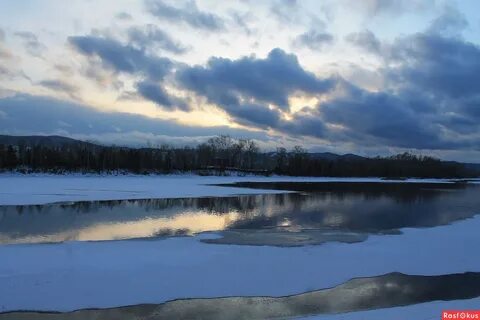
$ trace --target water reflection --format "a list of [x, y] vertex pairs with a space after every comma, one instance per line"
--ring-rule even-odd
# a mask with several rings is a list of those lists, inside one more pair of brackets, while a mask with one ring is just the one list
[[403, 227], [430, 227], [446, 224], [471, 217], [480, 211], [479, 189], [476, 185], [460, 184], [353, 183], [273, 183], [266, 185], [262, 183], [240, 183], [241, 187], [296, 190], [302, 193], [211, 198], [105, 201], [83, 202], [30, 206], [0, 206], [0, 243], [59, 242], [69, 240], [104, 240], [187, 235], [207, 231], [223, 231], [224, 238], [208, 241], [219, 243], [259, 244], [268, 245], [293, 245], [316, 244], [331, 241], [357, 242], [365, 240], [368, 234], [397, 233]]

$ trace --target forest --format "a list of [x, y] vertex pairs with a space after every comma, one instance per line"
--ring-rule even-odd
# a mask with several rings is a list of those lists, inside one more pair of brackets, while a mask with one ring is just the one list
[[0, 170], [4, 171], [61, 173], [68, 172], [97, 173], [128, 172], [143, 174], [158, 173], [172, 173], [191, 172], [203, 175], [250, 174], [268, 175], [273, 174], [297, 176], [372, 177], [402, 178], [407, 177], [432, 178], [463, 178], [479, 176], [479, 172], [460, 163], [443, 161], [432, 157], [405, 153], [389, 157], [367, 158], [353, 155], [345, 156], [308, 153], [307, 149], [296, 145], [291, 151], [280, 147], [273, 152], [262, 152], [254, 140], [246, 139], [236, 139], [224, 135], [208, 139], [210, 140], [195, 147], [175, 147], [167, 145], [145, 148], [134, 148], [115, 146], [104, 146], [71, 139], [64, 143], [47, 144], [39, 142], [33, 143], [28, 139], [19, 139], [14, 143], [0, 143]]

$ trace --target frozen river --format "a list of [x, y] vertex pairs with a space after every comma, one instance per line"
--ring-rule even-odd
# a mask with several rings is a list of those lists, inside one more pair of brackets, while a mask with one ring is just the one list
[[[10, 188], [1, 185], [0, 228], [0, 311], [0, 319], [82, 319], [98, 316], [103, 319], [120, 319], [148, 314], [152, 320], [174, 317], [189, 319], [195, 313], [206, 319], [280, 317], [325, 317], [335, 319], [356, 319], [355, 315], [373, 319], [387, 315], [390, 320], [407, 316], [439, 317], [442, 308], [469, 306], [479, 301], [480, 263], [475, 251], [480, 239], [480, 208], [479, 185], [436, 181], [385, 182], [379, 179], [228, 178], [144, 177], [144, 186], [141, 177], [32, 177], [0, 176], [9, 182]], [[115, 308], [95, 311], [95, 315], [82, 311], [72, 314], [14, 313], [18, 310], [69, 312], [89, 308]], [[128, 193], [122, 201], [118, 197], [128, 189], [146, 194]], [[16, 202], [26, 191], [35, 195]], [[174, 188], [178, 188], [177, 197], [168, 198]], [[112, 180], [126, 184], [113, 186]], [[172, 183], [168, 189], [160, 181]], [[136, 305], [133, 309], [115, 307]], [[51, 186], [40, 190], [42, 184]]]

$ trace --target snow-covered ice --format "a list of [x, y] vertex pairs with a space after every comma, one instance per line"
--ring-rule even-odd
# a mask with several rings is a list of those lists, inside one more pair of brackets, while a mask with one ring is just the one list
[[269, 177], [249, 176], [243, 177], [233, 176], [229, 177], [211, 176], [181, 175], [93, 175], [89, 176], [77, 175], [48, 175], [44, 174], [32, 175], [10, 174], [0, 174], [0, 205], [18, 205], [41, 204], [70, 201], [109, 200], [163, 198], [203, 197], [210, 196], [224, 196], [244, 194], [276, 193], [285, 192], [276, 190], [265, 190], [212, 186], [208, 184], [221, 184], [247, 181], [252, 182], [322, 182], [333, 181], [356, 182], [447, 182], [449, 180], [437, 179], [410, 179], [403, 181], [390, 181], [377, 178], [337, 178], [315, 177], [293, 177], [277, 176]]

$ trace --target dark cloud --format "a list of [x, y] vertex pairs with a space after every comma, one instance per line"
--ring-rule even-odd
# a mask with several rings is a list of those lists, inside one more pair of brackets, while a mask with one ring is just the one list
[[4, 65], [0, 63], [0, 80], [11, 80], [20, 79], [27, 80], [31, 82], [31, 79], [27, 76], [23, 70], [18, 70], [13, 67], [12, 67], [11, 63], [7, 63]]
[[165, 32], [154, 25], [149, 24], [142, 28], [138, 27], [133, 27], [127, 30], [129, 40], [132, 44], [137, 46], [142, 49], [153, 48], [159, 48], [172, 53], [177, 54], [182, 54], [188, 51], [188, 47], [185, 46], [178, 42], [174, 40]]
[[250, 12], [246, 13], [232, 12], [231, 14], [231, 18], [234, 24], [243, 30], [247, 35], [252, 35], [253, 31], [250, 27], [248, 22], [253, 18], [251, 13]]
[[134, 75], [134, 74], [146, 76], [151, 79], [159, 80], [163, 79], [173, 66], [173, 62], [167, 58], [149, 55], [143, 50], [128, 45], [124, 45], [113, 39], [94, 36], [75, 36], [68, 39], [71, 45], [81, 53], [87, 56], [96, 56], [100, 58], [106, 67], [110, 68], [117, 72], [122, 72]]
[[326, 123], [316, 110], [303, 110], [294, 115], [291, 120], [284, 120], [278, 125], [277, 130], [284, 132], [290, 135], [301, 136], [308, 136], [316, 138], [326, 138], [328, 130], [326, 127]]
[[403, 0], [368, 0], [364, 2], [368, 10], [373, 14], [377, 14], [385, 12], [401, 12], [406, 9], [405, 8], [405, 1]]
[[173, 109], [177, 108], [186, 111], [190, 110], [190, 107], [185, 102], [178, 98], [170, 96], [158, 83], [146, 80], [148, 81], [141, 81], [136, 84], [137, 91], [142, 97], [153, 102], [162, 107], [166, 109]]
[[[341, 136], [330, 133], [332, 141], [344, 139], [361, 143], [406, 148], [447, 150], [462, 149], [479, 150], [480, 125], [480, 93], [480, 48], [458, 36], [453, 36], [451, 32], [445, 33], [435, 22], [426, 32], [398, 38], [389, 48], [389, 54], [385, 56], [387, 63], [383, 70], [385, 82], [381, 92], [368, 92], [351, 86], [344, 95], [321, 104], [317, 116], [327, 123], [339, 125], [343, 128]], [[432, 32], [440, 28], [441, 32]]]
[[270, 11], [277, 20], [281, 23], [291, 23], [295, 22], [299, 19], [298, 14], [299, 10], [298, 5], [298, 0], [281, 0], [279, 1], [274, 1], [271, 6]]
[[272, 109], [262, 105], [252, 104], [243, 104], [241, 105], [229, 105], [225, 106], [225, 110], [234, 121], [244, 125], [257, 127], [262, 128], [277, 128], [281, 120], [281, 116], [278, 110]]
[[[135, 85], [140, 96], [155, 103], [163, 108], [172, 110], [177, 108], [185, 111], [190, 109], [188, 105], [181, 99], [170, 95], [163, 89], [163, 80], [172, 70], [174, 63], [170, 59], [149, 54], [143, 49], [136, 48], [131, 45], [125, 45], [113, 39], [93, 36], [80, 36], [69, 38], [70, 43], [80, 52], [85, 55], [92, 57], [94, 56], [100, 58], [104, 66], [116, 72], [121, 72], [142, 78]], [[95, 72], [91, 73], [93, 78], [103, 82], [104, 75]], [[114, 80], [109, 82], [115, 84]], [[102, 79], [98, 79], [99, 75]]]
[[171, 120], [165, 120], [127, 113], [115, 112], [104, 112], [85, 105], [45, 97], [16, 94], [18, 95], [0, 99], [0, 111], [4, 116], [0, 118], [0, 133], [24, 135], [33, 134], [57, 134], [81, 138], [94, 139], [106, 143], [113, 143], [145, 145], [149, 141], [155, 143], [179, 143], [184, 144], [197, 143], [219, 134], [228, 134], [235, 137], [251, 138], [265, 141], [267, 138], [265, 133], [258, 133], [246, 130], [230, 128], [226, 126], [203, 127], [182, 125]]
[[369, 30], [365, 30], [360, 32], [350, 34], [346, 36], [346, 40], [351, 43], [369, 52], [377, 54], [381, 52], [381, 43], [374, 33]]
[[39, 85], [54, 91], [64, 92], [72, 97], [76, 97], [76, 96], [78, 89], [77, 87], [71, 84], [61, 80], [53, 79], [46, 79], [48, 80], [43, 80], [38, 83]]
[[13, 76], [10, 70], [4, 66], [0, 65], [0, 79], [11, 79]]
[[480, 49], [477, 45], [467, 42], [460, 38], [444, 37], [438, 34], [422, 33], [400, 39], [394, 44], [392, 58], [400, 67], [389, 70], [389, 76], [392, 82], [400, 83], [405, 86], [416, 86], [428, 91], [440, 98], [456, 99], [467, 96], [476, 95], [480, 92]]
[[120, 12], [116, 14], [115, 17], [116, 18], [120, 20], [122, 20], [129, 21], [133, 19], [133, 18], [129, 13], [125, 12]]
[[[186, 67], [177, 73], [177, 81], [180, 86], [207, 98], [208, 100], [224, 110], [232, 120], [240, 124], [263, 129], [270, 128], [286, 133], [297, 135], [313, 135], [317, 137], [324, 134], [322, 120], [309, 118], [305, 115], [297, 115], [295, 119], [287, 121], [283, 118], [281, 109], [288, 112], [289, 106], [288, 99], [291, 94], [301, 92], [316, 95], [328, 92], [334, 88], [337, 80], [329, 79], [319, 79], [313, 74], [304, 70], [300, 65], [295, 55], [288, 54], [280, 49], [273, 49], [265, 59], [258, 59], [254, 57], [246, 57], [234, 60], [219, 58], [211, 58], [205, 67]], [[270, 107], [266, 104], [272, 104], [276, 107]]]
[[308, 48], [312, 50], [319, 50], [326, 46], [331, 45], [334, 41], [334, 36], [326, 32], [319, 32], [314, 30], [310, 30], [297, 36], [293, 41], [293, 45], [298, 46], [303, 46]]
[[442, 125], [447, 128], [454, 131], [458, 134], [462, 136], [466, 136], [478, 134], [480, 131], [480, 113], [478, 108], [480, 101], [477, 100], [472, 103], [467, 102], [461, 105], [460, 110], [447, 116], [440, 119]]
[[[436, 0], [365, 0], [363, 1], [354, 1], [353, 4], [359, 6], [363, 7], [370, 16], [382, 15], [383, 14], [394, 15], [398, 15], [403, 14], [409, 12], [423, 12], [428, 10], [432, 10], [436, 4]], [[352, 5], [352, 1], [343, 1], [347, 5]]]
[[222, 18], [214, 14], [199, 10], [194, 0], [190, 1], [182, 8], [173, 7], [165, 3], [161, 0], [145, 0], [146, 6], [148, 12], [160, 19], [174, 23], [184, 23], [190, 25], [191, 27], [208, 30], [220, 30], [224, 29], [224, 22]]
[[[373, 148], [380, 146], [388, 148], [431, 150], [480, 150], [480, 48], [460, 37], [438, 32], [434, 33], [430, 29], [425, 32], [399, 38], [385, 50], [379, 50], [383, 45], [370, 36], [364, 37], [355, 36], [355, 41], [362, 39], [361, 44], [372, 51], [377, 51], [384, 56], [386, 63], [382, 70], [385, 81], [383, 89], [375, 92], [367, 91], [340, 79], [334, 95], [314, 108], [306, 108], [285, 118], [278, 110], [256, 104], [250, 104], [245, 107], [241, 102], [254, 95], [244, 89], [238, 93], [239, 88], [222, 78], [222, 83], [227, 83], [218, 94], [207, 85], [212, 79], [199, 72], [195, 73], [193, 78], [207, 87], [200, 86], [196, 91], [202, 93], [223, 107], [236, 122], [263, 128], [270, 128], [290, 136], [303, 136], [323, 139], [338, 144], [353, 144]], [[218, 70], [210, 66], [201, 70]], [[280, 79], [292, 79], [287, 76], [279, 76]], [[232, 74], [230, 68], [225, 68]], [[259, 100], [268, 101], [254, 97]]]
[[321, 105], [321, 115], [326, 122], [342, 126], [347, 137], [353, 141], [362, 141], [369, 143], [382, 144], [395, 147], [426, 149], [444, 149], [447, 145], [439, 136], [439, 127], [429, 122], [427, 118], [421, 117], [414, 111], [418, 108], [413, 102], [394, 94], [384, 92], [376, 93], [355, 89], [345, 96], [328, 102]]
[[33, 56], [41, 58], [46, 50], [47, 48], [44, 44], [39, 41], [37, 36], [34, 33], [30, 32], [15, 32], [14, 35], [22, 39], [23, 42], [28, 53]]
[[206, 97], [212, 102], [222, 106], [229, 106], [240, 105], [242, 100], [259, 103], [271, 103], [285, 110], [289, 108], [288, 99], [290, 94], [299, 91], [311, 94], [321, 94], [327, 92], [333, 88], [335, 84], [334, 79], [319, 79], [313, 74], [303, 69], [300, 65], [295, 55], [286, 53], [280, 49], [273, 49], [264, 60], [253, 57], [245, 57], [235, 60], [220, 58], [211, 58], [208, 62], [206, 67], [199, 66], [187, 67], [177, 73], [177, 80], [181, 86]]
[[438, 150], [480, 150], [480, 46], [467, 41], [461, 35], [461, 31], [467, 26], [463, 16], [452, 10], [435, 19], [426, 31], [398, 38], [392, 44], [383, 44], [368, 30], [348, 35], [346, 40], [382, 57], [385, 64], [379, 71], [383, 80], [381, 89], [373, 93], [359, 88], [345, 81], [340, 81], [339, 90], [328, 100], [321, 103], [316, 108], [303, 111], [289, 116], [289, 120], [283, 120], [278, 123], [276, 129], [291, 135], [296, 134], [320, 138], [335, 143], [352, 143], [365, 146], [382, 146], [394, 148]]
[[137, 82], [136, 86], [139, 94], [145, 98], [154, 102], [161, 106], [165, 106], [169, 108], [172, 104], [168, 95], [157, 83], [146, 81], [141, 82]]
[[[119, 80], [116, 74], [116, 71], [109, 68], [105, 68], [102, 62], [95, 59], [89, 59], [86, 64], [82, 64], [80, 70], [79, 70], [81, 74], [94, 82], [98, 86], [103, 89], [112, 88], [119, 91], [123, 89], [124, 85], [123, 81]], [[59, 71], [63, 73], [60, 69]]]
[[60, 64], [55, 64], [53, 67], [55, 70], [61, 74], [66, 77], [71, 77], [73, 76], [75, 72], [73, 68], [70, 66], [64, 64], [58, 63]]
[[[432, 32], [432, 28], [444, 30], [435, 23], [425, 32], [399, 38], [383, 53], [387, 63], [383, 69], [385, 81], [384, 86], [380, 92], [369, 92], [345, 83], [345, 93], [322, 104], [310, 116], [327, 124], [333, 124], [341, 128], [340, 130], [329, 130], [327, 134], [329, 141], [347, 141], [367, 145], [382, 145], [391, 147], [442, 150], [479, 149], [480, 115], [478, 111], [480, 104], [480, 48], [458, 36], [442, 32]], [[379, 51], [381, 44], [369, 36], [359, 37], [357, 33], [351, 40], [373, 51]], [[312, 136], [316, 134], [304, 132]]]
[[[468, 124], [471, 129], [462, 133], [478, 133], [478, 122], [471, 121], [464, 117], [441, 116], [431, 109], [434, 101], [420, 95], [412, 97], [405, 93], [397, 94], [390, 92], [370, 92], [351, 86], [348, 93], [324, 103], [313, 109], [307, 108], [290, 116], [289, 120], [281, 119], [269, 127], [289, 136], [302, 136], [323, 139], [339, 146], [346, 144], [352, 144], [368, 148], [375, 147], [409, 149], [452, 150], [480, 150], [480, 145], [475, 137], [448, 134], [447, 125], [460, 125], [464, 130]], [[426, 105], [428, 110], [418, 111], [424, 109]], [[475, 130], [472, 126], [476, 126]]]
[[459, 36], [464, 29], [468, 26], [468, 22], [463, 14], [458, 11], [455, 7], [447, 7], [442, 14], [433, 21], [428, 31], [432, 33], [437, 33], [441, 34], [445, 36]]

